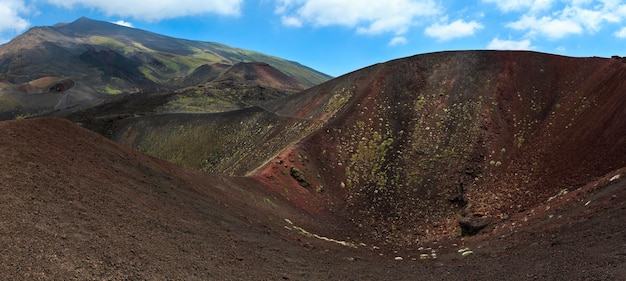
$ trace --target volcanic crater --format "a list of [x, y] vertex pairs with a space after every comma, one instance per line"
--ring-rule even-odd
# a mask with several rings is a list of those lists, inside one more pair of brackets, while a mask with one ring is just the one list
[[[56, 119], [33, 119], [0, 123], [3, 214], [0, 218], [1, 279], [115, 279], [282, 280], [497, 280], [617, 280], [626, 278], [626, 182], [622, 180], [626, 172], [626, 63], [616, 58], [574, 58], [531, 52], [497, 51], [466, 51], [425, 54], [374, 65], [289, 96], [236, 111], [209, 114], [157, 113], [154, 104], [139, 103], [120, 115], [103, 105], [63, 116], [73, 122]], [[108, 139], [86, 129], [103, 133]]]

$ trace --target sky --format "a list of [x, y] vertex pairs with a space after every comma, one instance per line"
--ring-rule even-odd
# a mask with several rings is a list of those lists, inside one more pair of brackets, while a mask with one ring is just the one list
[[374, 64], [398, 58], [437, 51], [486, 49], [503, 50], [529, 50], [577, 57], [626, 55], [626, 0], [460, 0], [456, 1], [430, 0], [158, 0], [0, 0], [0, 43], [5, 43], [34, 26], [49, 26], [61, 22], [71, 22], [83, 16], [179, 38], [222, 43], [235, 47], [257, 51], [295, 61], [330, 75], [337, 76]]

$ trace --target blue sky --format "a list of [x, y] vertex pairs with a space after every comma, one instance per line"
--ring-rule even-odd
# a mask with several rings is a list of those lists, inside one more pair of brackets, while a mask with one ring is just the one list
[[619, 0], [487, 0], [466, 1], [406, 0], [141, 0], [0, 0], [0, 43], [6, 42], [31, 27], [73, 21], [82, 16], [126, 25], [170, 36], [194, 40], [218, 42], [236, 47], [258, 51], [296, 61], [333, 76], [338, 76], [376, 63], [427, 52], [476, 49], [522, 49], [573, 56], [626, 56], [626, 2]]

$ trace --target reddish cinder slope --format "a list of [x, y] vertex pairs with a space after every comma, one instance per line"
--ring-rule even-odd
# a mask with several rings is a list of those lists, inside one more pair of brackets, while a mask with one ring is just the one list
[[[234, 165], [223, 165], [224, 153], [199, 155], [214, 167], [253, 177], [225, 177], [185, 169], [127, 149], [67, 121], [40, 119], [0, 123], [0, 265], [0, 279], [54, 279], [317, 280], [413, 280], [417, 278], [459, 280], [608, 280], [625, 280], [626, 174], [624, 143], [624, 65], [621, 60], [594, 58], [579, 59], [524, 52], [453, 52], [422, 55], [369, 67], [276, 103], [244, 111], [210, 115], [167, 115], [125, 119], [140, 127], [128, 127], [131, 134], [150, 129], [159, 142], [180, 132], [174, 146], [158, 148], [175, 152], [191, 146], [211, 146], [205, 151], [214, 152], [226, 146], [234, 153], [225, 158]], [[484, 230], [474, 237], [460, 237], [459, 219]]]
[[58, 92], [62, 92], [66, 91], [74, 86], [75, 82], [73, 80], [60, 77], [44, 77], [25, 83], [21, 84], [17, 86], [17, 90], [24, 93], [39, 93]]
[[0, 123], [0, 255], [0, 280], [130, 279], [241, 280], [263, 279], [274, 280], [293, 275], [292, 269], [316, 272], [303, 264], [294, 264], [290, 261], [303, 254], [312, 255], [312, 260], [322, 259], [312, 245], [308, 248], [300, 247], [301, 243], [285, 237], [307, 238], [284, 228], [289, 225], [284, 218], [309, 230], [310, 219], [289, 207], [285, 201], [259, 189], [259, 184], [250, 179], [225, 178], [179, 167], [132, 151], [68, 121], [52, 119], [33, 119]]
[[[620, 59], [566, 57], [532, 52], [490, 51], [466, 51], [424, 54], [372, 66], [343, 76], [286, 98], [243, 110], [209, 115], [159, 115], [125, 119], [117, 125], [114, 139], [143, 152], [184, 165], [213, 172], [239, 176], [253, 176], [278, 196], [290, 199], [292, 204], [312, 214], [329, 213], [358, 231], [349, 235], [359, 242], [407, 246], [477, 231], [484, 226], [495, 227], [512, 216], [535, 208], [556, 194], [576, 189], [599, 177], [626, 166], [626, 98], [626, 63]], [[471, 222], [468, 229], [461, 229], [459, 221]]]
[[292, 92], [297, 92], [306, 88], [303, 84], [268, 64], [263, 62], [240, 62], [227, 69], [214, 80], [214, 82], [219, 82], [228, 81], [246, 84], [252, 83], [267, 87], [271, 87]]
[[[293, 157], [286, 162], [302, 171], [312, 186], [325, 191], [316, 196], [325, 198], [332, 209], [359, 228], [364, 241], [371, 239], [397, 245], [417, 244], [421, 241], [455, 236], [460, 233], [459, 220], [471, 220], [473, 226], [497, 225], [513, 215], [530, 210], [563, 190], [572, 191], [603, 175], [626, 165], [626, 64], [620, 59], [575, 58], [528, 52], [477, 51], [473, 52], [449, 52], [420, 55], [372, 66], [338, 78], [265, 107], [280, 115], [327, 121], [326, 125], [289, 150]], [[259, 173], [263, 176], [280, 171], [287, 173], [289, 168], [279, 156]]]

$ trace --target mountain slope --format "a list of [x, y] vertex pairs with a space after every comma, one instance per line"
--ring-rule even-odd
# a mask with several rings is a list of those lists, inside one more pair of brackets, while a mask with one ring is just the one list
[[[238, 62], [264, 62], [273, 66], [308, 87], [318, 84], [329, 79], [330, 77], [294, 62], [287, 61], [279, 58], [247, 50], [232, 48], [222, 44], [187, 40], [173, 38], [137, 29], [129, 28], [106, 22], [81, 18], [74, 22], [50, 27], [35, 27], [6, 44], [0, 47], [0, 70], [3, 74], [3, 79], [15, 83], [21, 83], [45, 76], [73, 76], [74, 80], [87, 79], [86, 73], [98, 73], [94, 66], [81, 64], [77, 59], [81, 54], [88, 55], [90, 50], [114, 52], [137, 64], [138, 70], [152, 82], [163, 85], [170, 79], [185, 75], [200, 66], [209, 63], [218, 63], [233, 65]], [[120, 86], [120, 90], [128, 91], [129, 87]], [[77, 74], [81, 72], [87, 72], [82, 76]], [[78, 70], [71, 70], [77, 66]]]
[[[298, 152], [310, 161], [311, 179], [317, 174], [323, 175], [321, 184], [345, 195], [347, 216], [353, 219], [371, 235], [398, 243], [409, 243], [427, 237], [459, 233], [459, 218], [476, 216], [486, 224], [503, 220], [515, 213], [527, 210], [564, 190], [576, 189], [596, 177], [626, 166], [625, 143], [626, 128], [623, 93], [626, 65], [621, 60], [596, 58], [572, 58], [528, 52], [448, 52], [422, 55], [381, 64], [338, 79], [293, 97], [270, 110], [279, 114], [314, 118], [324, 113], [319, 111], [307, 112], [309, 107], [319, 110], [320, 106], [311, 106], [321, 95], [330, 99], [337, 94], [342, 108], [327, 125], [300, 144]], [[327, 84], [333, 84], [334, 90], [329, 91]]]
[[213, 80], [216, 82], [228, 81], [232, 83], [240, 82], [238, 84], [243, 84], [253, 82], [258, 85], [264, 87], [281, 88], [291, 92], [296, 92], [305, 88], [299, 81], [281, 72], [267, 63], [254, 62], [250, 63], [238, 63], [223, 72]]
[[600, 176], [626, 165], [626, 129], [623, 93], [626, 65], [619, 59], [573, 58], [529, 52], [449, 52], [420, 55], [372, 66], [338, 78], [297, 94], [245, 111], [191, 117], [180, 115], [139, 117], [123, 120], [112, 138], [132, 147], [170, 161], [196, 168], [234, 175], [253, 175], [268, 179], [268, 187], [289, 183], [295, 187], [302, 185], [310, 201], [327, 200], [328, 206], [362, 229], [363, 238], [403, 245], [461, 232], [459, 220], [470, 220], [481, 226], [494, 225], [519, 212], [530, 209], [564, 190], [573, 190]]
[[229, 177], [190, 170], [135, 152], [64, 120], [40, 119], [0, 122], [0, 201], [3, 207], [0, 220], [0, 279], [47, 279], [326, 280], [413, 280], [417, 278], [455, 280], [539, 280], [625, 280], [626, 176], [624, 160], [624, 64], [620, 59], [572, 58], [525, 52], [451, 52], [415, 56], [369, 67], [282, 100], [247, 109], [216, 114], [133, 115], [133, 109], [168, 95], [160, 92], [142, 96], [147, 100], [104, 104], [96, 113], [96, 120], [115, 110], [122, 121], [106, 123], [107, 134], [141, 149], [150, 147], [162, 157], [193, 167], [197, 162], [215, 171], [250, 177]]
[[[237, 80], [230, 85], [239, 86], [239, 82], [257, 86], [268, 87], [284, 93], [279, 96], [299, 91], [328, 80], [329, 76], [294, 62], [252, 51], [230, 47], [222, 44], [179, 39], [105, 22], [81, 18], [74, 22], [47, 27], [35, 27], [0, 47], [0, 80], [4, 85], [0, 90], [0, 99], [21, 101], [24, 93], [47, 94], [52, 89], [66, 91], [75, 85], [81, 85], [76, 91], [85, 98], [67, 107], [89, 107], [101, 101], [104, 94], [141, 93], [172, 90], [211, 83], [221, 75], [233, 75], [224, 72], [234, 67], [238, 68], [249, 63], [257, 63], [254, 67], [247, 69], [247, 76]], [[44, 111], [63, 109], [44, 100], [41, 104], [12, 103], [2, 108], [0, 115], [12, 118], [22, 115], [37, 115]], [[66, 79], [70, 88], [55, 88], [54, 79]], [[25, 86], [43, 81], [51, 82], [36, 88]]]
[[312, 248], [306, 249], [295, 238], [308, 239], [284, 228], [288, 219], [302, 226], [313, 225], [309, 216], [294, 208], [284, 199], [275, 197], [261, 189], [259, 183], [252, 179], [228, 178], [185, 169], [135, 152], [65, 120], [55, 119], [32, 119], [0, 122], [0, 201], [3, 207], [0, 217], [0, 278], [4, 280], [47, 279], [174, 279], [201, 280], [212, 279], [227, 280], [276, 279], [293, 275], [292, 269], [304, 270], [313, 276], [319, 275], [314, 268], [294, 261], [304, 254], [311, 255], [311, 263], [327, 254], [311, 250], [319, 243], [314, 240], [309, 241]]

